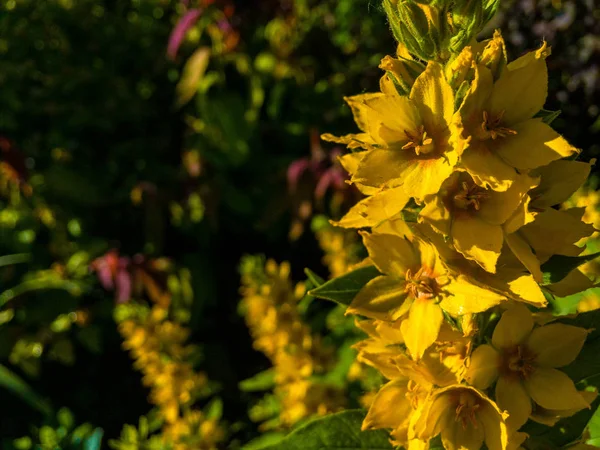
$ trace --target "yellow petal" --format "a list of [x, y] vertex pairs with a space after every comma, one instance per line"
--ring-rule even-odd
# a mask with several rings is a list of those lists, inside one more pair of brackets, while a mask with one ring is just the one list
[[395, 145], [403, 145], [409, 140], [405, 132], [415, 130], [421, 125], [421, 119], [418, 109], [410, 99], [397, 95], [386, 95], [374, 96], [364, 99], [363, 102], [370, 110], [368, 113], [373, 123], [378, 122], [381, 124], [377, 129], [372, 130], [372, 133], [377, 133], [380, 139], [379, 142], [383, 143], [388, 147]]
[[534, 330], [529, 337], [526, 344], [528, 348], [534, 352], [537, 356], [535, 361], [538, 366], [549, 368], [557, 368], [565, 366], [573, 362], [581, 350], [583, 346], [589, 331], [583, 328], [557, 323], [540, 327]]
[[474, 352], [471, 355], [465, 378], [469, 384], [483, 390], [491, 386], [498, 376], [498, 367], [500, 363], [500, 354], [491, 345], [483, 344], [476, 348]]
[[480, 421], [483, 426], [485, 438], [485, 442], [488, 450], [506, 450], [508, 443], [508, 432], [504, 417], [496, 405], [492, 401], [488, 399], [488, 403], [484, 404], [478, 415]]
[[439, 306], [432, 299], [415, 299], [410, 308], [408, 318], [402, 322], [401, 329], [406, 345], [410, 353], [415, 360], [421, 359], [426, 349], [434, 343], [438, 336], [443, 319], [443, 314]]
[[532, 205], [538, 208], [546, 208], [560, 204], [566, 201], [576, 190], [580, 188], [587, 179], [591, 169], [591, 164], [579, 161], [559, 160], [552, 162], [546, 166], [536, 169], [534, 174], [541, 177], [541, 184], [531, 192], [531, 196], [535, 199]]
[[535, 280], [541, 284], [543, 276], [541, 269], [541, 263], [532, 250], [528, 242], [518, 232], [511, 234], [505, 236], [506, 242], [510, 249], [519, 260], [530, 272]]
[[384, 428], [398, 428], [404, 424], [408, 425], [408, 422], [412, 409], [410, 402], [407, 397], [408, 389], [408, 379], [392, 380], [384, 385], [378, 392], [373, 401], [367, 415], [364, 420], [362, 426], [362, 431], [366, 430]]
[[506, 191], [517, 177], [517, 173], [513, 167], [508, 164], [488, 148], [484, 143], [472, 143], [470, 147], [464, 151], [461, 157], [461, 163], [473, 178], [476, 183], [480, 186], [498, 191]]
[[565, 297], [577, 293], [582, 292], [592, 287], [595, 284], [589, 278], [578, 269], [574, 269], [567, 276], [558, 282], [544, 287], [549, 290], [555, 295], [559, 297]]
[[502, 248], [504, 238], [502, 228], [496, 225], [492, 225], [481, 220], [475, 217], [464, 216], [460, 217], [455, 217], [451, 229], [451, 236], [456, 249], [468, 259], [475, 261], [488, 272], [495, 273], [496, 269], [496, 264]]
[[[560, 419], [572, 416], [581, 410], [581, 408], [568, 409], [564, 410], [551, 410], [539, 407], [531, 414], [531, 419], [537, 422], [550, 426], [554, 426]], [[597, 391], [579, 391], [579, 393], [590, 406], [594, 401], [598, 395]]]
[[525, 387], [534, 402], [547, 409], [553, 409], [557, 410], [566, 409], [581, 409], [589, 407], [589, 405], [576, 389], [574, 384], [570, 378], [565, 374], [555, 369], [540, 367], [530, 374], [524, 382]]
[[533, 329], [534, 323], [531, 312], [524, 306], [520, 304], [516, 304], [504, 312], [495, 329], [492, 336], [492, 345], [497, 349], [511, 348], [516, 345], [524, 343]]
[[490, 145], [490, 149], [506, 162], [517, 169], [522, 170], [534, 169], [548, 164], [553, 161], [578, 153], [577, 149], [569, 144], [566, 140], [540, 119], [531, 119], [512, 126], [512, 129], [518, 134], [499, 139]]
[[407, 299], [407, 294], [404, 289], [404, 283], [392, 277], [386, 276], [380, 276], [371, 280], [360, 290], [346, 310], [346, 314], [355, 314], [362, 315], [369, 318], [384, 320], [395, 320], [408, 312], [411, 304], [411, 299]]
[[504, 123], [511, 125], [529, 119], [542, 109], [546, 99], [548, 89], [547, 85], [548, 81], [547, 68], [544, 58], [532, 58], [525, 64], [521, 63], [509, 65], [496, 82], [490, 100], [490, 107], [492, 115], [496, 116], [504, 111]]
[[344, 217], [338, 222], [332, 222], [333, 225], [345, 228], [353, 228], [374, 227], [396, 215], [402, 210], [409, 200], [409, 198], [401, 186], [400, 188], [386, 189], [362, 200], [352, 207]]
[[503, 224], [503, 229], [505, 234], [510, 234], [515, 232], [528, 223], [532, 223], [535, 219], [535, 214], [531, 212], [529, 206], [531, 202], [531, 199], [529, 195], [526, 195], [521, 203], [517, 208], [510, 218]]
[[[508, 283], [511, 296], [515, 300], [529, 303], [539, 308], [546, 307], [547, 302], [540, 287], [532, 275], [526, 274], [520, 274], [516, 277], [512, 276], [507, 278], [510, 280]], [[508, 269], [502, 271], [498, 271], [498, 276], [503, 276], [503, 272], [512, 272]]]
[[462, 104], [459, 111], [464, 121], [467, 126], [478, 126], [481, 122], [482, 115], [492, 91], [493, 85], [493, 77], [490, 70], [480, 65], [474, 66], [474, 78]]
[[549, 208], [544, 211], [537, 214], [533, 222], [520, 229], [520, 232], [534, 250], [540, 259], [556, 254], [571, 256], [576, 256], [580, 254], [582, 249], [575, 244], [582, 238], [590, 236], [594, 231], [594, 227], [581, 221], [581, 217], [585, 210], [581, 207], [579, 215], [563, 211], [556, 210], [552, 208]]
[[352, 153], [347, 153], [338, 157], [338, 160], [342, 166], [346, 171], [349, 175], [353, 175], [357, 171], [360, 162], [364, 156], [365, 156], [366, 152], [350, 152]]
[[528, 191], [539, 184], [539, 179], [535, 179], [525, 174], [517, 176], [509, 188], [504, 192], [488, 191], [488, 197], [481, 202], [481, 207], [477, 214], [477, 216], [489, 223], [495, 225], [502, 225], [513, 215], [522, 202]]
[[380, 234], [390, 234], [406, 238], [412, 241], [413, 232], [406, 222], [400, 217], [396, 216], [379, 224], [376, 228], [373, 228], [373, 232]]
[[465, 380], [470, 384], [479, 389], [484, 390], [488, 388], [498, 377], [498, 369], [500, 362], [500, 355], [491, 345], [483, 344], [476, 348], [471, 356], [467, 371], [465, 375]]
[[385, 97], [385, 94], [379, 93], [367, 93], [343, 98], [351, 109], [356, 123], [360, 129], [370, 136], [376, 138], [379, 127], [381, 123], [380, 118], [364, 103], [369, 100]]
[[370, 257], [375, 266], [383, 273], [403, 279], [409, 269], [415, 274], [421, 267], [421, 262], [416, 250], [410, 241], [404, 238], [395, 235], [374, 233], [361, 233], [363, 237], [363, 242], [368, 251]]
[[441, 436], [442, 442], [444, 449], [449, 450], [480, 449], [485, 439], [485, 432], [481, 423], [477, 420], [475, 425], [469, 424], [465, 427], [460, 421], [455, 421], [450, 423], [446, 428], [442, 429]]
[[478, 286], [472, 283], [465, 277], [461, 275], [456, 277], [451, 278], [450, 282], [443, 288], [445, 293], [450, 294], [440, 302], [440, 306], [451, 315], [455, 317], [465, 314], [483, 312], [507, 299], [505, 296], [490, 290]]
[[510, 380], [505, 377], [500, 377], [496, 385], [495, 392], [495, 398], [498, 405], [501, 409], [506, 410], [510, 416], [506, 419], [506, 423], [510, 431], [516, 431], [524, 425], [527, 421], [532, 412], [532, 403], [530, 398], [520, 380]]
[[355, 182], [374, 187], [380, 187], [386, 184], [392, 187], [402, 184], [406, 173], [414, 170], [415, 162], [410, 152], [401, 150], [376, 149], [368, 151], [361, 161], [356, 173], [352, 177], [352, 182]]
[[416, 236], [413, 239], [413, 244], [417, 247], [422, 268], [428, 269], [429, 273], [435, 278], [446, 275], [447, 270], [443, 265], [438, 251], [433, 244]]
[[419, 221], [424, 221], [430, 225], [439, 232], [447, 236], [451, 231], [451, 227], [452, 217], [450, 212], [440, 195], [432, 195], [425, 198], [425, 205], [419, 214]]
[[454, 112], [454, 97], [452, 89], [445, 78], [442, 66], [438, 63], [429, 61], [425, 71], [417, 77], [411, 91], [410, 96], [419, 109], [425, 125], [426, 129], [435, 129], [450, 123]]

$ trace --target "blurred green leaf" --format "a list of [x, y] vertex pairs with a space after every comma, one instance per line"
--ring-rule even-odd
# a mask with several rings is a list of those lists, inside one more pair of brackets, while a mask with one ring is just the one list
[[35, 392], [28, 384], [12, 371], [3, 365], [0, 365], [0, 385], [7, 389], [22, 399], [31, 406], [46, 415], [51, 415], [51, 406]]
[[31, 260], [31, 254], [27, 253], [20, 254], [16, 254], [10, 255], [0, 256], [0, 267], [11, 265], [28, 262]]
[[200, 47], [191, 55], [184, 66], [181, 78], [176, 87], [176, 106], [181, 107], [191, 100], [196, 93], [200, 82], [208, 66], [211, 53], [210, 48], [206, 47]]

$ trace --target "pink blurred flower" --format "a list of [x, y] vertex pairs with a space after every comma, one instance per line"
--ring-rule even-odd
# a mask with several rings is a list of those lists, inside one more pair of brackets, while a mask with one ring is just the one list
[[170, 36], [168, 44], [167, 55], [171, 60], [174, 60], [186, 34], [194, 25], [198, 20], [203, 12], [202, 9], [194, 8], [186, 12], [179, 20], [175, 26]]

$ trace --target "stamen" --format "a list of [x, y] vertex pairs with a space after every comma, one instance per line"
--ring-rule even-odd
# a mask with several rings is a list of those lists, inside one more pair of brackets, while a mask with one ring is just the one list
[[413, 132], [405, 130], [404, 131], [406, 135], [409, 140], [410, 141], [401, 148], [404, 150], [414, 149], [416, 155], [427, 154], [434, 150], [433, 143], [433, 139], [428, 136], [423, 125], [421, 125]]
[[501, 111], [496, 117], [492, 117], [487, 111], [483, 111], [483, 121], [481, 127], [483, 134], [484, 140], [490, 137], [494, 140], [500, 137], [504, 138], [510, 135], [516, 135], [517, 131], [500, 125], [502, 121], [505, 111]]
[[472, 208], [476, 211], [479, 211], [481, 207], [481, 202], [489, 196], [489, 193], [484, 189], [474, 184], [469, 185], [466, 181], [461, 183], [462, 190], [456, 194], [455, 194], [453, 198], [455, 206], [461, 209], [467, 209]]
[[431, 299], [437, 295], [436, 289], [437, 285], [436, 281], [425, 274], [424, 268], [420, 268], [413, 276], [411, 269], [408, 269], [405, 276], [406, 283], [405, 288], [405, 292], [409, 293], [412, 297], [417, 298]]
[[504, 352], [501, 369], [504, 375], [523, 380], [527, 379], [535, 369], [535, 365], [534, 362], [537, 356], [529, 349], [526, 346], [518, 345]]

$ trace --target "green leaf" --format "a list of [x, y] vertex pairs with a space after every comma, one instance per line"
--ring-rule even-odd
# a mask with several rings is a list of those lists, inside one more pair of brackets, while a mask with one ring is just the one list
[[177, 96], [176, 101], [176, 106], [181, 107], [194, 97], [197, 91], [200, 82], [208, 66], [211, 50], [207, 47], [200, 47], [191, 55], [184, 66], [181, 78], [176, 87], [176, 92]]
[[319, 287], [325, 283], [325, 280], [308, 268], [305, 268], [304, 271], [308, 279], [312, 284], [315, 288]]
[[333, 279], [326, 282], [317, 288], [309, 291], [309, 295], [319, 298], [333, 301], [346, 306], [350, 304], [356, 295], [368, 281], [381, 274], [374, 266], [368, 266], [359, 268], [339, 277]]
[[84, 441], [83, 450], [100, 450], [102, 441], [103, 434], [103, 430], [99, 428], [96, 428], [91, 436]]
[[386, 430], [366, 431], [361, 431], [361, 425], [366, 413], [362, 410], [349, 410], [329, 415], [311, 420], [291, 433], [277, 444], [266, 447], [262, 450], [357, 450], [361, 449], [368, 450], [390, 450], [394, 449], [389, 440], [389, 434]]
[[23, 253], [19, 254], [14, 254], [10, 255], [0, 256], [0, 267], [22, 263], [28, 262], [31, 258], [31, 255], [27, 253]]
[[52, 279], [45, 278], [41, 279], [35, 279], [26, 281], [14, 287], [3, 292], [0, 296], [0, 307], [17, 297], [31, 291], [53, 289], [64, 290], [75, 296], [82, 293], [83, 289], [81, 284], [73, 281], [60, 279]]
[[50, 405], [37, 394], [27, 383], [5, 366], [0, 365], [0, 385], [18, 396], [31, 406], [46, 415], [51, 415], [51, 410]]
[[549, 125], [561, 114], [561, 110], [554, 111], [542, 109], [533, 117], [537, 118], [541, 118], [543, 122]]
[[261, 391], [265, 391], [270, 389], [274, 386], [275, 382], [275, 370], [273, 368], [260, 372], [252, 377], [247, 379], [240, 382], [239, 385], [240, 390], [246, 392]]
[[243, 450], [261, 450], [268, 446], [271, 446], [281, 441], [285, 436], [285, 434], [281, 432], [267, 432], [247, 443], [243, 448]]
[[600, 252], [587, 255], [573, 257], [569, 256], [555, 255], [542, 265], [541, 269], [543, 273], [543, 279], [542, 283], [543, 285], [555, 283], [560, 281], [567, 276], [570, 272], [586, 262], [594, 259], [600, 256]]

